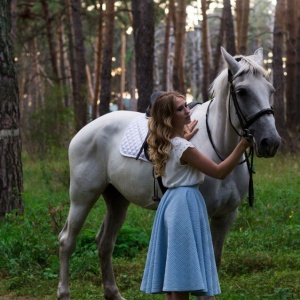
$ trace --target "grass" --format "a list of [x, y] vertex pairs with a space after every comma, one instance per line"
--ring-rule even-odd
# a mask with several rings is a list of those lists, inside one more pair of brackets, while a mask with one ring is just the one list
[[[256, 196], [254, 208], [250, 208], [246, 200], [241, 206], [239, 215], [228, 236], [225, 244], [220, 278], [222, 294], [217, 297], [218, 300], [261, 299], [300, 299], [300, 198], [299, 194], [300, 188], [299, 155], [280, 155], [272, 159], [255, 159], [256, 172], [254, 179]], [[0, 299], [48, 299], [55, 299], [59, 272], [57, 235], [64, 223], [68, 212], [68, 172], [66, 154], [46, 161], [35, 161], [24, 155], [24, 191], [25, 214], [17, 217], [12, 214], [8, 215], [0, 224]], [[131, 205], [125, 225], [120, 234], [114, 255], [115, 276], [120, 290], [126, 299], [162, 299], [162, 296], [146, 295], [139, 290], [154, 213]], [[104, 299], [96, 249], [93, 239], [101, 224], [105, 211], [104, 201], [99, 200], [87, 218], [81, 234], [77, 240], [77, 248], [71, 260], [70, 284], [72, 299]]]

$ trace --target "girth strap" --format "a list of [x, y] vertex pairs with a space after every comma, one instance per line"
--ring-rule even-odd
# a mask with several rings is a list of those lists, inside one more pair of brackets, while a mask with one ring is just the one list
[[[153, 169], [154, 187], [154, 196], [152, 197], [153, 201], [160, 201], [160, 197], [158, 195], [156, 187], [156, 179], [162, 193], [163, 194], [166, 192], [167, 188], [163, 185], [161, 176], [156, 177], [154, 173], [154, 167]], [[142, 152], [143, 151], [144, 151], [145, 157], [151, 162], [148, 151], [148, 146], [147, 139], [149, 136], [150, 133], [149, 130], [142, 145], [135, 159], [138, 160]]]

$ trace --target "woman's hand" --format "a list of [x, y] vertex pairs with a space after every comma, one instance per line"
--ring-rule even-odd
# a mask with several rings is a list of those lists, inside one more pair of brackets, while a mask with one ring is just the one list
[[242, 137], [241, 141], [240, 142], [243, 146], [245, 150], [250, 147], [252, 146], [253, 142], [252, 138], [248, 138]]
[[254, 142], [253, 138], [253, 134], [247, 129], [245, 129], [243, 135], [242, 140], [241, 138], [241, 142], [244, 146], [246, 150], [247, 148], [252, 146]]
[[184, 137], [186, 140], [190, 140], [196, 133], [199, 129], [194, 127], [197, 125], [198, 121], [199, 120], [193, 120], [186, 126], [187, 132], [188, 133], [185, 133]]

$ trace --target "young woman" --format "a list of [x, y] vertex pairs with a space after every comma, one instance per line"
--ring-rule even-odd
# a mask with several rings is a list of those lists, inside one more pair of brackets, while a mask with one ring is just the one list
[[163, 183], [168, 189], [161, 200], [154, 221], [144, 274], [141, 286], [141, 290], [147, 293], [167, 293], [166, 300], [189, 300], [189, 293], [196, 296], [213, 296], [220, 293], [220, 289], [212, 243], [206, 206], [198, 187], [204, 180], [204, 174], [219, 179], [224, 179], [233, 169], [251, 143], [243, 138], [228, 158], [219, 164], [217, 164], [199, 152], [192, 143], [185, 139], [187, 125], [191, 123], [190, 112], [184, 96], [176, 92], [165, 92], [157, 98], [151, 109], [151, 117], [149, 121], [150, 134], [148, 138], [150, 157], [154, 165], [156, 175], [162, 176]]

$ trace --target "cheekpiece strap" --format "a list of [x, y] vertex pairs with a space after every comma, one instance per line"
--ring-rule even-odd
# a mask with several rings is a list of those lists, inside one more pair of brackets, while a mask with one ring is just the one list
[[232, 73], [230, 69], [228, 69], [228, 82], [231, 83], [232, 83], [233, 74]]

